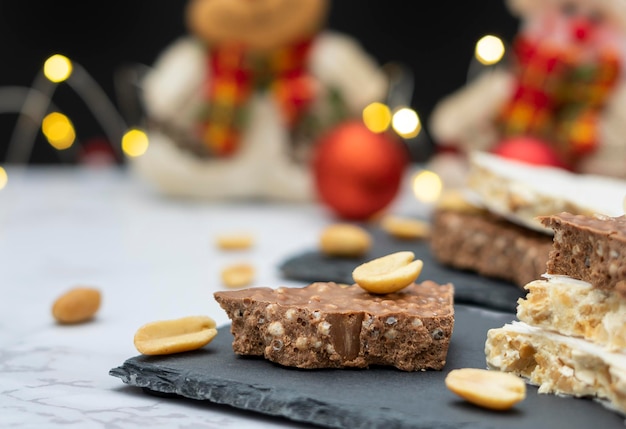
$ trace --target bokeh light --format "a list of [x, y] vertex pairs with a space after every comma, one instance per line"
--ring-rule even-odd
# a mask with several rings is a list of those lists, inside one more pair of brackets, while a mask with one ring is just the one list
[[374, 102], [365, 107], [362, 113], [362, 117], [365, 125], [369, 130], [375, 133], [381, 133], [387, 130], [390, 125], [392, 116], [388, 106], [379, 102]]
[[443, 187], [442, 179], [434, 172], [427, 170], [422, 170], [413, 175], [412, 185], [412, 189], [415, 196], [419, 201], [427, 203], [433, 203], [437, 201], [441, 194]]
[[485, 65], [492, 65], [497, 63], [503, 58], [505, 51], [505, 46], [501, 39], [492, 35], [486, 35], [479, 40], [476, 44], [475, 51], [475, 58], [481, 63]]
[[124, 153], [128, 156], [132, 157], [136, 157], [140, 156], [144, 154], [148, 148], [149, 144], [148, 138], [145, 132], [141, 130], [137, 129], [131, 129], [125, 133], [122, 139], [122, 149]]
[[413, 138], [417, 136], [421, 130], [421, 122], [417, 113], [409, 108], [405, 107], [398, 110], [393, 114], [392, 121], [392, 126], [396, 133], [405, 138]]
[[3, 167], [0, 167], [0, 190], [4, 189], [6, 186], [8, 182], [8, 175], [6, 171]]
[[57, 54], [50, 57], [45, 61], [43, 69], [44, 74], [51, 82], [58, 83], [64, 81], [71, 75], [73, 68], [71, 61], [66, 57], [62, 55]]
[[56, 112], [54, 112], [47, 115], [42, 122], [42, 131], [50, 144], [57, 150], [65, 150], [72, 146], [75, 140], [76, 136], [74, 128], [68, 117], [63, 114]]

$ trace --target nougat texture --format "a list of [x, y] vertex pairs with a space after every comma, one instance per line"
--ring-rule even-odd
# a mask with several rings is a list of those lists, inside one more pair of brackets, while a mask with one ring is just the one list
[[565, 335], [580, 337], [613, 351], [626, 352], [626, 301], [617, 294], [605, 289], [594, 288], [591, 284], [564, 276], [550, 276], [545, 279], [533, 281], [524, 287], [528, 292], [525, 297], [518, 300], [517, 315], [519, 320], [533, 326], [555, 331]]
[[502, 327], [489, 330], [485, 347], [486, 361], [489, 368], [512, 373], [525, 378], [532, 384], [539, 386], [538, 392], [569, 395], [579, 397], [591, 397], [603, 400], [605, 405], [626, 415], [626, 360], [623, 354], [610, 352], [603, 348], [583, 339], [563, 335], [528, 325], [522, 322], [513, 322]]

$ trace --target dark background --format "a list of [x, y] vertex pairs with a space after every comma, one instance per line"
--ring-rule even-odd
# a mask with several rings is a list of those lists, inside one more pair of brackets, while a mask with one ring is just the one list
[[[183, 16], [185, 0], [110, 0], [106, 2], [95, 2], [67, 0], [0, 0], [0, 87], [12, 85], [30, 87], [45, 59], [55, 53], [61, 53], [80, 64], [102, 87], [130, 126], [137, 121], [136, 112], [128, 109], [116, 90], [116, 74], [130, 66], [151, 65], [160, 52], [173, 40], [186, 32]], [[496, 34], [509, 43], [518, 28], [518, 20], [509, 13], [503, 0], [476, 0], [419, 2], [403, 0], [370, 1], [362, 0], [336, 0], [332, 6], [328, 26], [357, 38], [363, 46], [381, 65], [391, 61], [404, 63], [414, 74], [414, 92], [410, 94], [411, 106], [419, 113], [428, 136], [427, 122], [433, 107], [438, 100], [464, 84], [476, 41], [485, 34]], [[102, 140], [104, 133], [76, 93], [65, 85], [59, 85], [52, 100], [73, 120], [79, 141], [84, 142]], [[34, 164], [65, 162], [39, 134], [29, 161]], [[7, 147], [17, 119], [17, 113], [0, 112], [0, 163], [5, 162]]]

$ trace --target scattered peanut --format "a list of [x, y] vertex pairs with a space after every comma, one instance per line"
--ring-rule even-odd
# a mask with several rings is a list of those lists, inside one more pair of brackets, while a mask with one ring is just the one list
[[422, 260], [414, 260], [415, 254], [409, 251], [399, 251], [367, 262], [355, 268], [352, 274], [354, 281], [361, 287], [369, 292], [381, 294], [393, 293], [409, 285], [415, 281], [421, 272], [423, 265]]
[[423, 239], [429, 236], [430, 232], [430, 227], [429, 223], [421, 220], [394, 216], [387, 216], [382, 219], [381, 224], [382, 229], [392, 236], [400, 239], [411, 240]]
[[525, 381], [514, 374], [491, 370], [472, 368], [464, 368], [453, 370], [446, 376], [445, 383], [448, 389], [468, 401], [476, 405], [486, 408], [496, 410], [506, 410], [526, 398], [526, 385]]
[[247, 286], [253, 282], [255, 271], [252, 265], [245, 263], [240, 263], [238, 264], [234, 264], [226, 267], [222, 270], [221, 275], [222, 281], [225, 286], [231, 288], [237, 288]]
[[369, 232], [359, 226], [347, 223], [339, 223], [328, 226], [321, 232], [319, 244], [322, 253], [330, 256], [351, 257], [355, 257], [362, 256], [370, 250], [372, 242]]
[[177, 353], [194, 350], [202, 347], [209, 343], [217, 334], [216, 324], [214, 320], [206, 316], [190, 316], [177, 319], [158, 321], [148, 323], [140, 327], [137, 331], [134, 337], [134, 345], [139, 352], [146, 355], [160, 355]]
[[101, 302], [101, 294], [98, 289], [87, 287], [76, 287], [68, 291], [59, 297], [54, 303], [52, 309], [52, 315], [59, 323], [66, 324], [81, 323], [93, 318], [100, 306]]
[[223, 250], [242, 250], [247, 249], [253, 246], [254, 242], [253, 236], [248, 233], [232, 233], [230, 234], [226, 234], [218, 235], [216, 239], [216, 243], [219, 248]]
[[452, 189], [446, 191], [441, 195], [436, 204], [436, 207], [441, 210], [446, 210], [463, 213], [479, 213], [485, 210], [484, 209], [475, 205], [468, 201], [461, 191]]

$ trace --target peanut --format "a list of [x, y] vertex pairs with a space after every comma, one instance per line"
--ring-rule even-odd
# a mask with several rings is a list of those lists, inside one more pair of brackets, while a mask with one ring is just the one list
[[370, 250], [372, 240], [370, 234], [363, 228], [359, 226], [347, 223], [338, 223], [326, 227], [321, 233], [319, 243], [321, 251], [328, 256], [351, 257], [355, 257], [362, 256]]
[[247, 249], [253, 246], [254, 240], [252, 235], [247, 233], [232, 233], [226, 234], [218, 235], [216, 239], [217, 247], [223, 250], [242, 250]]
[[514, 374], [491, 370], [472, 368], [464, 368], [450, 371], [444, 380], [447, 388], [469, 402], [482, 407], [494, 410], [506, 410], [526, 398], [526, 385], [525, 381]]
[[150, 322], [140, 327], [135, 334], [134, 339], [134, 345], [139, 352], [146, 355], [161, 355], [177, 353], [194, 350], [202, 347], [209, 343], [217, 334], [216, 324], [214, 320], [206, 316], [189, 316], [183, 318]]
[[382, 229], [392, 236], [399, 239], [411, 240], [422, 239], [428, 237], [430, 233], [430, 226], [427, 222], [416, 219], [406, 218], [394, 216], [387, 216], [381, 220], [381, 225]]
[[476, 213], [480, 213], [484, 211], [484, 209], [473, 204], [468, 201], [461, 191], [452, 189], [445, 192], [441, 195], [436, 204], [437, 209], [469, 214]]
[[422, 260], [414, 260], [415, 254], [409, 251], [400, 251], [370, 261], [360, 265], [354, 269], [352, 275], [355, 282], [361, 287], [367, 291], [372, 293], [381, 294], [393, 293], [409, 285], [415, 281], [421, 272], [423, 265]]
[[81, 323], [90, 319], [95, 315], [99, 308], [101, 303], [101, 294], [98, 289], [87, 287], [76, 287], [68, 291], [59, 297], [54, 303], [52, 309], [52, 314], [56, 321], [63, 324], [68, 324]]
[[222, 282], [226, 287], [233, 288], [237, 288], [247, 286], [253, 281], [255, 272], [254, 268], [252, 265], [245, 263], [236, 264], [230, 265], [224, 268], [221, 273]]

